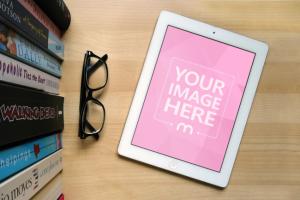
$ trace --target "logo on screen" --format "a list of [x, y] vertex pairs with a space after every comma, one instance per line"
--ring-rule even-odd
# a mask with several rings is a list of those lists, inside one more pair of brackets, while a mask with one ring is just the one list
[[176, 130], [176, 132], [191, 135], [202, 135], [214, 138], [218, 137], [219, 130], [230, 94], [234, 79], [229, 75], [222, 72], [177, 58], [171, 58], [167, 76], [160, 95], [161, 95], [154, 116], [156, 120], [167, 125]]

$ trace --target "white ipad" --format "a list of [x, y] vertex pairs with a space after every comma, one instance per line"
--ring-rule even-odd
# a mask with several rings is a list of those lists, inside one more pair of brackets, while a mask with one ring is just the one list
[[235, 33], [187, 18], [164, 10], [159, 17], [130, 109], [120, 142], [118, 150], [120, 155], [130, 158], [167, 170], [221, 187], [227, 186], [255, 93], [267, 54], [268, 48], [266, 44]]

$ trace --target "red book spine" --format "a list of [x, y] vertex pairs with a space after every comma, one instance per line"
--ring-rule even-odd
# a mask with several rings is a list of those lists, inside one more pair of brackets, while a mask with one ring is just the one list
[[59, 198], [57, 199], [60, 200], [64, 200], [64, 194], [61, 194]]
[[60, 30], [48, 17], [39, 7], [33, 0], [18, 0], [20, 4], [24, 6], [35, 18], [39, 20], [39, 22], [43, 24], [47, 29], [53, 33], [59, 38], [62, 36], [60, 35], [62, 35]]

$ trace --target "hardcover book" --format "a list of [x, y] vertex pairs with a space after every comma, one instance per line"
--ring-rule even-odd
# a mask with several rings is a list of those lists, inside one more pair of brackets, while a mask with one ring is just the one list
[[60, 30], [65, 31], [67, 30], [69, 26], [71, 21], [71, 17], [70, 12], [63, 0], [34, 0], [36, 3], [48, 16], [60, 29]]
[[0, 22], [0, 51], [9, 56], [13, 58], [17, 59], [30, 65], [40, 70], [44, 71], [57, 77], [61, 77], [61, 69], [60, 62], [53, 57], [48, 54], [25, 39], [14, 31], [5, 25]]
[[59, 96], [49, 94], [21, 87], [0, 83], [0, 90], [4, 95], [0, 95], [0, 134], [1, 138], [0, 143], [0, 147], [1, 147], [35, 137], [55, 132], [61, 131], [64, 125], [63, 118], [63, 104], [64, 98]]
[[61, 32], [60, 30], [49, 18], [39, 7], [33, 0], [18, 0], [29, 12], [45, 26], [48, 30], [52, 32], [59, 38], [61, 37]]
[[24, 170], [0, 184], [0, 190], [1, 200], [27, 200], [31, 198], [52, 179], [62, 170], [62, 150], [60, 150], [55, 153]]
[[59, 88], [59, 79], [39, 70], [25, 64], [0, 53], [0, 81], [2, 81], [15, 84], [33, 88], [45, 91], [51, 93], [58, 94]]
[[32, 42], [58, 58], [58, 59], [63, 60], [64, 46], [62, 42], [40, 22], [16, 0], [7, 0], [3, 1], [0, 1], [0, 20], [10, 26]]
[[53, 134], [48, 136], [33, 140], [27, 142], [4, 150], [0, 151], [0, 182], [15, 174], [29, 166], [37, 162], [53, 153], [62, 148], [62, 142], [61, 133], [56, 133], [58, 134]]

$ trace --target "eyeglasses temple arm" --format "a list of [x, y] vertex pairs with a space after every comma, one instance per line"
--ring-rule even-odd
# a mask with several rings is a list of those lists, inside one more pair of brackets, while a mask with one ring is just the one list
[[89, 75], [99, 68], [103, 62], [106, 62], [108, 58], [108, 55], [106, 54], [101, 58], [93, 65], [87, 68], [87, 71], [88, 75]]
[[[97, 131], [96, 130], [88, 121], [87, 119], [86, 121], [86, 125], [89, 130], [93, 132]], [[99, 133], [95, 134], [93, 134], [94, 138], [98, 140], [99, 138]]]
[[86, 126], [89, 130], [94, 132], [95, 131], [97, 130], [87, 121], [89, 120], [84, 121], [86, 122]]

